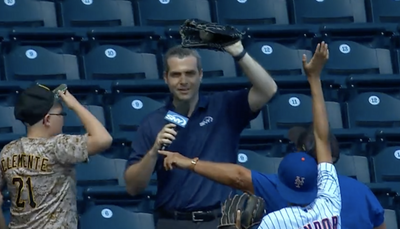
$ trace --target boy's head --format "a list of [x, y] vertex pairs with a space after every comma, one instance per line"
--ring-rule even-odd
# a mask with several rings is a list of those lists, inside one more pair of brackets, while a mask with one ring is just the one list
[[[289, 130], [288, 137], [291, 142], [295, 144], [296, 150], [297, 151], [302, 152], [306, 152], [316, 160], [315, 141], [314, 133], [313, 129], [313, 125], [310, 125], [307, 129], [303, 127], [297, 126], [293, 127]], [[340, 151], [338, 142], [336, 138], [333, 133], [330, 132], [329, 135], [330, 146], [332, 155], [333, 163], [335, 163], [339, 160], [340, 156]]]
[[315, 159], [305, 152], [300, 152], [296, 153], [291, 153], [286, 155], [283, 159], [279, 166], [278, 171], [278, 176], [277, 189], [280, 194], [284, 200], [293, 205], [298, 205], [300, 206], [307, 205], [313, 202], [317, 195], [317, 178], [318, 174], [317, 169], [317, 163]]
[[22, 92], [16, 102], [15, 107], [14, 114], [16, 119], [21, 121], [27, 125], [28, 133], [33, 132], [37, 135], [41, 137], [50, 137], [58, 134], [62, 132], [62, 129], [64, 120], [63, 116], [65, 116], [62, 105], [55, 97], [54, 93], [50, 89], [45, 86], [37, 84], [28, 88]]

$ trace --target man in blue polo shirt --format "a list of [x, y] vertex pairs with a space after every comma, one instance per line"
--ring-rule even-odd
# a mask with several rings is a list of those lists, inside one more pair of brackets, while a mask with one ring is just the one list
[[[245, 50], [240, 41], [224, 48], [235, 59], [253, 86], [248, 90], [229, 91], [216, 93], [210, 96], [204, 96], [198, 93], [202, 77], [202, 70], [200, 57], [196, 51], [177, 46], [171, 49], [166, 53], [164, 62], [165, 68], [164, 79], [171, 93], [171, 97], [165, 106], [148, 115], [142, 122], [137, 132], [137, 137], [132, 144], [132, 153], [127, 163], [125, 178], [127, 190], [132, 196], [141, 193], [147, 186], [152, 173], [156, 170], [158, 179], [158, 190], [155, 205], [158, 220], [157, 229], [183, 228], [187, 229], [196, 228], [206, 229], [217, 227], [221, 201], [227, 197], [232, 189], [189, 171], [179, 170], [167, 171], [163, 165], [164, 156], [157, 152], [166, 144], [168, 150], [177, 151], [191, 159], [191, 163], [195, 165], [198, 159], [219, 162], [232, 163], [236, 162], [240, 133], [259, 112], [277, 91], [277, 85], [271, 77]], [[164, 119], [166, 113], [171, 110], [189, 117], [186, 127], [176, 131], [174, 124], [168, 124]]]
[[[230, 163], [218, 163], [199, 160], [194, 168], [191, 164], [191, 159], [184, 156], [176, 152], [170, 152], [169, 151], [161, 153], [167, 157], [166, 163], [178, 168], [191, 170], [198, 174], [225, 185], [262, 197], [265, 201], [267, 213], [277, 211], [283, 208], [288, 207], [288, 203], [281, 197], [277, 189], [278, 178], [277, 174], [264, 174], [256, 171], [252, 171], [242, 166]], [[341, 192], [342, 205], [341, 214], [341, 228], [344, 229], [385, 229], [384, 216], [384, 210], [375, 196], [367, 186], [352, 178], [338, 175]], [[289, 138], [296, 146], [296, 151], [308, 151], [315, 159], [315, 141], [312, 127], [307, 129], [299, 127], [294, 127], [289, 132]], [[305, 72], [308, 74], [320, 74], [324, 62], [313, 57], [309, 64], [304, 63]], [[334, 135], [330, 133], [330, 140], [332, 156], [334, 163], [338, 160], [340, 155], [338, 143]], [[315, 91], [315, 87], [310, 89]]]

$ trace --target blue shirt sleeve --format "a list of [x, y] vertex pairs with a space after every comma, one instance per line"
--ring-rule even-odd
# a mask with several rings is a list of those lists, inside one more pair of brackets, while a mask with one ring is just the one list
[[150, 150], [154, 143], [156, 137], [152, 137], [151, 133], [149, 132], [152, 128], [148, 127], [148, 122], [144, 121], [139, 127], [137, 131], [136, 136], [132, 143], [131, 148], [131, 153], [127, 161], [126, 168], [126, 169], [133, 164], [134, 164], [141, 160], [148, 151]]
[[253, 119], [257, 117], [260, 111], [254, 112], [251, 111], [250, 106], [248, 101], [249, 89], [243, 89], [242, 90], [232, 91], [227, 91], [223, 93], [223, 102], [227, 107], [227, 117], [232, 125], [236, 127], [241, 132], [249, 123]]
[[253, 186], [254, 190], [254, 194], [264, 199], [267, 213], [270, 213], [276, 211], [288, 206], [285, 200], [283, 200], [277, 190], [277, 182], [278, 178], [276, 174], [265, 174], [252, 170], [251, 173]]
[[369, 188], [366, 187], [366, 196], [369, 207], [368, 209], [371, 222], [374, 227], [377, 227], [381, 225], [384, 221], [384, 210], [380, 203], [376, 197]]

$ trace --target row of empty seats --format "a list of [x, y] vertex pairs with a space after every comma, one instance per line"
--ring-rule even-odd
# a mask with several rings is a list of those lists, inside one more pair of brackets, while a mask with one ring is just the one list
[[[145, 79], [156, 80], [162, 77], [163, 66], [161, 66], [162, 50], [157, 53], [144, 52], [138, 52], [127, 47], [116, 45], [101, 45], [92, 48], [82, 55], [67, 53], [61, 53], [39, 46], [18, 46], [6, 53], [4, 59], [4, 71], [2, 79], [10, 81], [17, 80], [27, 81], [42, 80], [77, 80], [81, 79], [98, 80], [140, 80]], [[330, 59], [325, 67], [324, 75], [332, 80], [349, 75], [360, 78], [366, 75], [390, 75], [399, 72], [400, 51], [370, 47], [351, 41], [335, 41], [330, 43]], [[294, 79], [300, 81], [305, 80], [302, 66], [301, 59], [304, 53], [311, 59], [314, 51], [294, 48], [277, 43], [265, 41], [254, 41], [245, 46], [248, 51], [276, 80]], [[210, 50], [199, 50], [202, 59], [204, 78], [234, 77], [243, 75], [229, 54]], [[46, 66], [41, 69], [36, 66]], [[393, 77], [400, 80], [400, 76]]]
[[[387, 134], [390, 136], [400, 136], [400, 100], [383, 93], [367, 92], [369, 93], [362, 93], [346, 103], [342, 104], [335, 102], [327, 102], [328, 115], [331, 128], [337, 136], [344, 136], [351, 137], [353, 134], [357, 139], [362, 136], [372, 138], [376, 136], [382, 137]], [[257, 137], [262, 142], [269, 137], [274, 138], [283, 138], [287, 133], [287, 129], [294, 125], [307, 126], [312, 123], [312, 104], [311, 97], [303, 94], [287, 94], [276, 96], [261, 112], [257, 118], [251, 121], [249, 127], [241, 134], [247, 138]], [[112, 132], [116, 139], [121, 138], [132, 139], [143, 118], [155, 110], [163, 106], [163, 102], [158, 101], [142, 96], [128, 96], [117, 101], [110, 107], [106, 107], [91, 105], [87, 106], [90, 111]], [[14, 119], [13, 112], [13, 107], [0, 107], [0, 139], [8, 140], [16, 134], [25, 134], [25, 127], [21, 122]], [[64, 133], [83, 133], [84, 129], [80, 121], [74, 113], [67, 109], [67, 115], [65, 119]]]
[[121, 26], [132, 26], [136, 25], [147, 26], [163, 26], [178, 25], [184, 20], [190, 18], [197, 18], [209, 21], [240, 25], [263, 25], [276, 24], [280, 25], [293, 24], [347, 23], [365, 23], [370, 22], [397, 23], [400, 16], [400, 2], [388, 0], [359, 0], [355, 1], [347, 0], [326, 1], [322, 0], [284, 0], [280, 1], [270, 0], [194, 0], [190, 1], [182, 0], [140, 0], [124, 1], [120, 0], [110, 1], [76, 0], [32, 1], [5, 0], [0, 6], [0, 21], [2, 26], [13, 27], [17, 26], [40, 27], [53, 27], [62, 26], [66, 27]]

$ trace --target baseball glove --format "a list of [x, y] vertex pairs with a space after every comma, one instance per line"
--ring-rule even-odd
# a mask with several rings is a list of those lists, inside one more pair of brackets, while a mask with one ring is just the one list
[[224, 47], [231, 45], [242, 39], [243, 33], [231, 26], [225, 26], [197, 19], [188, 19], [183, 24], [180, 29], [180, 33], [182, 40], [181, 46], [188, 48], [197, 48], [210, 49], [220, 51], [225, 51]]
[[[248, 229], [253, 226], [261, 223], [261, 221], [265, 213], [265, 203], [263, 199], [257, 196], [244, 193], [241, 195], [236, 195], [232, 198], [228, 198], [225, 202], [222, 207], [222, 216], [218, 228], [223, 229]], [[240, 220], [237, 220], [238, 210], [240, 210], [240, 215], [239, 213]]]

